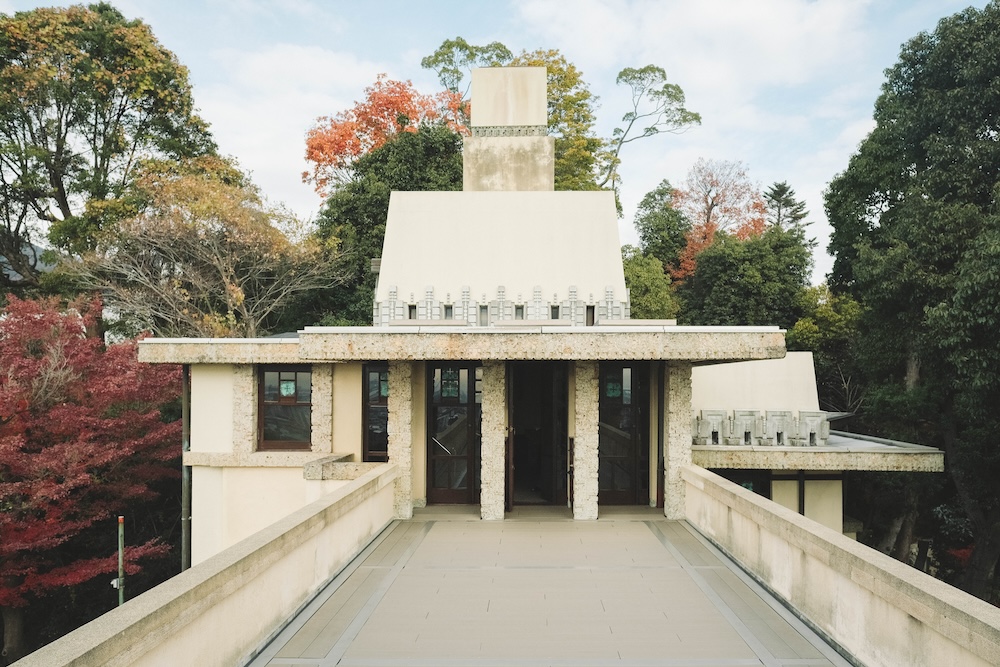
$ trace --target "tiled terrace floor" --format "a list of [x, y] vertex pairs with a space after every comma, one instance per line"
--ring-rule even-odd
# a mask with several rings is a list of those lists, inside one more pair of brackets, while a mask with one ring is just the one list
[[641, 509], [618, 511], [602, 508], [602, 518], [595, 522], [574, 522], [563, 509], [528, 509], [513, 512], [503, 523], [478, 521], [478, 508], [438, 508], [418, 512], [413, 520], [393, 523], [250, 663], [255, 667], [326, 666], [444, 667], [555, 666], [773, 667], [849, 665], [844, 660], [684, 524]]

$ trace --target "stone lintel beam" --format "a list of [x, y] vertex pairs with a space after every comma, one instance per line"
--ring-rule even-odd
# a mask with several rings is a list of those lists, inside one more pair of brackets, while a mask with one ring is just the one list
[[874, 452], [837, 450], [832, 448], [816, 447], [786, 448], [754, 447], [693, 446], [692, 451], [693, 463], [704, 468], [836, 471], [856, 470], [879, 471], [944, 472], [944, 452], [935, 450], [907, 451], [880, 451]]
[[652, 327], [591, 327], [568, 330], [563, 327], [536, 327], [523, 331], [513, 331], [506, 329], [468, 330], [449, 332], [437, 328], [430, 330], [401, 331], [401, 327], [347, 331], [308, 329], [300, 334], [300, 355], [303, 360], [326, 361], [376, 360], [380, 359], [423, 360], [451, 359], [458, 360], [550, 360], [585, 361], [629, 359], [633, 360], [737, 361], [785, 357], [784, 332], [776, 328], [683, 328], [659, 326]]
[[785, 356], [784, 332], [776, 327], [678, 327], [661, 326], [601, 326], [578, 328], [535, 326], [470, 330], [466, 327], [384, 327], [311, 327], [300, 332], [298, 339], [150, 339], [140, 342], [139, 359], [151, 363], [296, 363], [364, 361], [368, 360], [411, 361], [447, 359], [454, 360], [566, 360], [663, 360], [701, 362], [722, 362], [780, 358]]

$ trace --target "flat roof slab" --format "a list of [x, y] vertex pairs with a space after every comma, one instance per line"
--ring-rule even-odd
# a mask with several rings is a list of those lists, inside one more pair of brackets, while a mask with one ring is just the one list
[[707, 469], [738, 469], [844, 471], [848, 470], [873, 471], [944, 472], [944, 451], [931, 447], [840, 432], [830, 434], [826, 446], [797, 446], [791, 447], [757, 446], [697, 445], [692, 446], [692, 463]]
[[691, 666], [803, 665], [845, 667], [848, 663], [683, 523], [668, 521], [649, 508], [627, 508], [628, 512], [604, 512], [600, 521], [574, 522], [563, 510], [519, 511], [516, 519], [499, 522], [470, 521], [478, 516], [450, 508], [418, 510], [413, 520], [394, 524], [277, 636], [251, 664], [255, 667], [289, 665], [394, 665], [401, 666], [453, 665], [512, 666], [652, 665]]
[[154, 363], [300, 363], [334, 361], [404, 360], [417, 361], [442, 360], [498, 361], [543, 360], [664, 360], [708, 363], [779, 358], [785, 355], [784, 332], [776, 327], [681, 327], [660, 325], [572, 327], [532, 325], [523, 327], [476, 328], [439, 326], [346, 327], [309, 327], [300, 332], [297, 339], [219, 339], [147, 338], [140, 343], [139, 361]]

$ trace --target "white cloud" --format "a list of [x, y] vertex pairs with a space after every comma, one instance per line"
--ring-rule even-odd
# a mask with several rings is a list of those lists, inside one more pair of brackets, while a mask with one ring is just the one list
[[238, 158], [242, 167], [252, 172], [254, 180], [272, 200], [283, 202], [301, 217], [312, 217], [319, 208], [320, 200], [310, 186], [302, 183], [299, 175], [309, 167], [304, 159], [304, 135], [319, 116], [333, 114], [351, 106], [384, 67], [377, 63], [362, 60], [354, 56], [316, 46], [302, 46], [291, 44], [274, 44], [260, 50], [244, 51], [231, 48], [215, 50], [210, 57], [222, 73], [213, 79], [221, 83], [210, 83], [197, 89], [197, 99], [203, 116], [210, 122], [221, 151]]

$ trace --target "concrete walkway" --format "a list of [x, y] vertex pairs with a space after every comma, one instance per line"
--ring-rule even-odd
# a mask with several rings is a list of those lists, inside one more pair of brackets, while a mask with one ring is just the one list
[[563, 509], [522, 509], [502, 522], [480, 522], [477, 507], [419, 510], [413, 520], [393, 523], [250, 663], [256, 667], [314, 666], [457, 667], [612, 666], [719, 667], [849, 666], [838, 655], [682, 522], [672, 522], [645, 508], [602, 508], [602, 518], [595, 522], [574, 522]]

